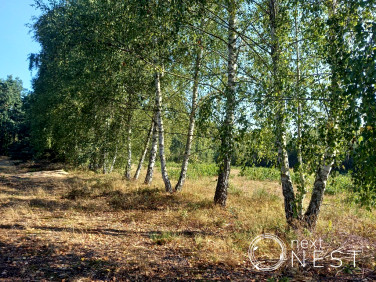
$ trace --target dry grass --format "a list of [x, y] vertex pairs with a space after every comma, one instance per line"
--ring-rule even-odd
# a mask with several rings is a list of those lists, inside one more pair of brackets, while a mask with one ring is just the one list
[[[285, 266], [275, 273], [260, 273], [255, 271], [248, 260], [247, 253], [250, 242], [257, 235], [264, 233], [276, 234], [285, 241], [322, 238], [328, 249], [334, 249], [341, 245], [363, 247], [363, 260], [358, 265], [369, 272], [375, 269], [375, 261], [371, 256], [376, 250], [376, 213], [364, 210], [348, 202], [345, 194], [326, 196], [316, 231], [312, 233], [305, 230], [299, 231], [289, 230], [285, 223], [280, 185], [276, 182], [252, 181], [238, 175], [238, 171], [233, 170], [227, 208], [221, 208], [211, 204], [216, 182], [216, 177], [203, 177], [197, 180], [188, 180], [182, 192], [171, 195], [163, 191], [163, 182], [157, 172], [151, 186], [142, 185], [143, 173], [138, 181], [123, 181], [120, 174], [99, 175], [89, 172], [73, 171], [63, 177], [39, 177], [28, 178], [24, 170], [21, 179], [10, 173], [0, 176], [0, 252], [5, 257], [0, 263], [0, 277], [24, 279], [110, 279], [114, 277], [131, 280], [164, 279], [223, 279], [240, 280], [251, 279], [262, 280], [287, 277], [298, 277], [302, 271]], [[339, 271], [326, 267], [319, 271], [315, 269], [304, 270], [304, 277], [343, 277], [361, 275], [361, 270], [344, 268]]]

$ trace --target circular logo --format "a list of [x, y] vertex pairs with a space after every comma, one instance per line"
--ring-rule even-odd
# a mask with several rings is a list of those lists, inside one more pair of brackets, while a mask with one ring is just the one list
[[[283, 241], [278, 237], [274, 235], [270, 234], [262, 234], [253, 239], [253, 240], [250, 245], [248, 253], [249, 258], [254, 267], [258, 270], [263, 271], [272, 271], [277, 269], [283, 264], [286, 259], [286, 247]], [[258, 250], [263, 240], [271, 240], [278, 244], [281, 249], [278, 262], [271, 265], [268, 265], [268, 261], [258, 259], [254, 253]]]

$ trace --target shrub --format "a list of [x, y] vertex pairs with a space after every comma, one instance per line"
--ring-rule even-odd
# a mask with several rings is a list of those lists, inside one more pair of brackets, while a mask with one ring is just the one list
[[252, 180], [266, 181], [264, 180], [272, 181], [279, 181], [280, 179], [280, 174], [279, 170], [275, 168], [257, 167], [247, 167], [243, 169], [240, 171], [239, 176], [244, 176], [248, 178], [246, 179]]
[[[198, 179], [202, 177], [206, 177], [217, 176], [218, 174], [218, 168], [216, 164], [212, 163], [193, 163], [188, 165], [187, 178], [188, 179], [194, 179], [194, 180]], [[170, 178], [176, 180], [179, 178], [181, 169], [181, 164], [171, 163], [169, 163], [168, 169], [168, 173]]]
[[352, 180], [350, 175], [344, 175], [340, 174], [336, 175], [334, 174], [329, 178], [325, 192], [326, 194], [333, 195], [344, 192], [349, 192], [353, 190], [353, 185]]

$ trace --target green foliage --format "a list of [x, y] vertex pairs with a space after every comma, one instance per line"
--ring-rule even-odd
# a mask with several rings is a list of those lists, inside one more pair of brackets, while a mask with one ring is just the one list
[[[199, 179], [202, 177], [208, 177], [217, 176], [218, 172], [218, 168], [216, 164], [212, 163], [192, 163], [188, 165], [187, 179], [195, 179], [193, 180]], [[168, 163], [168, 170], [169, 176], [173, 179], [178, 179], [180, 174], [180, 170], [181, 164], [179, 163]]]
[[351, 68], [346, 72], [347, 96], [348, 102], [345, 113], [349, 116], [343, 121], [350, 126], [347, 136], [351, 147], [355, 165], [352, 175], [358, 196], [359, 202], [365, 206], [372, 207], [376, 206], [376, 155], [375, 151], [376, 145], [376, 97], [375, 93], [376, 71], [376, 21], [374, 13], [375, 5], [374, 1], [370, 1], [362, 4], [358, 3], [354, 7], [357, 11], [357, 16], [354, 20], [352, 31], [354, 34], [354, 42], [350, 59]]
[[212, 163], [192, 163], [190, 167], [192, 174], [188, 173], [188, 177], [190, 177], [193, 179], [198, 179], [203, 176], [217, 176], [218, 170], [218, 168], [216, 164]]
[[350, 193], [354, 191], [354, 185], [352, 181], [352, 179], [350, 175], [345, 175], [339, 174], [337, 175], [333, 175], [329, 178], [325, 192], [326, 193], [332, 195], [333, 195], [341, 193]]
[[[154, 115], [156, 102], [154, 73], [161, 74], [162, 110], [166, 156], [169, 161], [181, 162], [187, 139], [188, 122], [193, 119], [197, 121], [194, 133], [187, 178], [197, 179], [203, 176], [217, 177], [219, 169], [213, 162], [245, 166], [239, 174], [253, 180], [280, 181], [281, 170], [265, 167], [280, 166], [298, 188], [297, 201], [302, 199], [306, 190], [312, 187], [321, 166], [334, 163], [339, 164], [351, 150], [354, 163], [352, 177], [361, 201], [372, 205], [376, 198], [375, 112], [376, 108], [375, 89], [376, 67], [374, 1], [343, 0], [318, 2], [261, 0], [258, 4], [251, 1], [135, 1], [57, 1], [35, 1], [42, 13], [32, 26], [35, 38], [42, 46], [41, 53], [30, 55], [30, 66], [36, 68], [38, 73], [33, 83], [34, 92], [28, 97], [25, 109], [31, 134], [23, 137], [27, 144], [30, 138], [37, 156], [45, 156], [106, 173], [114, 168], [124, 169], [131, 148], [133, 161], [139, 158], [143, 150], [147, 132]], [[19, 132], [18, 112], [21, 99], [8, 93], [0, 99], [3, 151], [17, 139], [8, 132]], [[201, 50], [203, 54], [198, 80], [197, 108], [192, 116], [191, 94], [196, 53]], [[339, 175], [328, 180], [327, 193], [333, 194], [352, 189], [350, 177]], [[169, 174], [172, 179], [179, 179], [181, 164], [169, 164]], [[234, 30], [227, 28], [232, 16], [238, 19]], [[234, 62], [229, 62], [229, 45], [235, 48]], [[236, 38], [235, 42], [227, 42], [231, 32]], [[231, 71], [231, 65], [237, 65], [237, 71]], [[9, 98], [14, 107], [4, 100]], [[235, 190], [229, 194], [241, 195]], [[274, 5], [275, 9], [264, 9]]]
[[247, 177], [247, 179], [261, 181], [266, 181], [264, 180], [271, 181], [279, 181], [280, 179], [280, 172], [279, 170], [275, 168], [257, 167], [246, 167], [240, 171], [239, 175]]
[[[333, 195], [341, 193], [350, 193], [354, 191], [354, 187], [350, 174], [345, 174], [347, 175], [333, 173], [329, 178], [325, 192], [326, 194]], [[250, 180], [263, 181], [280, 181], [280, 172], [277, 168], [255, 167], [247, 167], [239, 172], [239, 176], [243, 176]], [[305, 176], [308, 188], [313, 184], [314, 180], [314, 174]], [[299, 176], [297, 173], [292, 172], [291, 176], [293, 183], [297, 183]]]
[[12, 76], [8, 76], [6, 80], [0, 79], [0, 148], [0, 154], [4, 155], [9, 153], [10, 147], [17, 144], [23, 136], [22, 127], [24, 119], [24, 113], [22, 107], [22, 96], [25, 94], [22, 85], [22, 81], [17, 78], [13, 80]]

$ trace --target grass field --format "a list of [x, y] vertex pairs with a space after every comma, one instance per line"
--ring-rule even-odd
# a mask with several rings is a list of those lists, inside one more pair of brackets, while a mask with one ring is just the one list
[[[211, 165], [206, 167], [194, 166], [182, 192], [170, 195], [164, 192], [160, 175], [156, 171], [152, 186], [142, 185], [144, 171], [138, 181], [124, 182], [120, 174], [101, 175], [79, 170], [55, 171], [61, 167], [45, 167], [43, 171], [30, 164], [15, 167], [4, 157], [0, 163], [0, 278], [24, 280], [140, 280], [202, 280], [313, 281], [323, 278], [335, 280], [358, 279], [375, 279], [376, 213], [358, 207], [354, 202], [351, 193], [337, 187], [347, 182], [343, 179], [331, 183], [332, 187], [326, 195], [316, 230], [312, 233], [306, 230], [295, 231], [287, 228], [284, 217], [281, 188], [272, 171], [240, 173], [238, 167], [232, 170], [227, 208], [214, 207], [212, 200], [217, 179]], [[291, 266], [287, 263], [275, 272], [258, 272], [251, 264], [247, 254], [250, 243], [254, 237], [263, 233], [273, 233], [285, 241], [322, 238], [326, 250], [344, 249], [363, 249], [362, 253], [357, 259], [356, 268], [351, 265], [351, 258], [344, 260], [342, 268], [334, 268], [325, 262], [323, 268], [312, 268], [310, 259], [307, 267]], [[169, 170], [174, 180], [174, 171], [177, 167]]]

